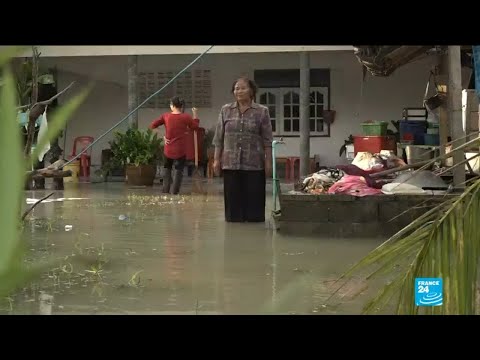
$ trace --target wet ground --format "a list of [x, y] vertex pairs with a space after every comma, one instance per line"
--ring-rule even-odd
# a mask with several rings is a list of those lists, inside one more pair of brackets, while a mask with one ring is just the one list
[[[332, 239], [327, 236], [296, 237], [284, 236], [270, 229], [264, 224], [233, 224], [224, 222], [222, 188], [220, 181], [204, 183], [201, 187], [207, 194], [191, 194], [191, 180], [187, 178], [183, 189], [184, 195], [162, 195], [158, 184], [151, 188], [130, 188], [123, 183], [66, 184], [66, 190], [57, 192], [49, 199], [35, 208], [25, 225], [23, 236], [29, 247], [28, 261], [53, 261], [37, 281], [0, 303], [1, 312], [12, 314], [301, 314], [359, 314], [366, 298], [363, 294], [355, 298], [354, 293], [367, 288], [363, 282], [353, 282], [344, 288], [326, 305], [326, 299], [333, 293], [332, 282], [351, 265], [379, 244], [379, 240], [361, 239]], [[50, 191], [26, 191], [26, 198], [40, 199]], [[268, 186], [267, 213], [271, 208], [271, 186]]]

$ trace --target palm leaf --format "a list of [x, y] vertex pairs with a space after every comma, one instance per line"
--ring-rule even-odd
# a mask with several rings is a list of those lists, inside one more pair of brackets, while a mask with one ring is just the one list
[[0, 99], [0, 121], [1, 125], [0, 134], [0, 171], [0, 197], [1, 201], [0, 212], [0, 217], [2, 233], [0, 244], [0, 273], [6, 270], [9, 260], [12, 256], [15, 248], [18, 237], [18, 231], [20, 207], [20, 194], [23, 184], [22, 180], [23, 160], [20, 153], [14, 150], [20, 148], [21, 144], [20, 133], [17, 126], [16, 115], [15, 82], [9, 66], [6, 66], [3, 72], [4, 85], [1, 90]]
[[[0, 298], [9, 295], [13, 291], [38, 276], [40, 272], [44, 271], [49, 264], [36, 264], [27, 266], [25, 262], [25, 247], [20, 238], [20, 206], [23, 195], [23, 186], [25, 179], [25, 162], [17, 119], [17, 87], [8, 61], [18, 50], [10, 50], [0, 53], [0, 67], [3, 66], [2, 73], [3, 84], [0, 90], [0, 153], [4, 155], [0, 157], [0, 227], [2, 231], [0, 238]], [[67, 109], [59, 110], [58, 118], [65, 120], [84, 98], [86, 93], [83, 93], [68, 103]], [[49, 135], [55, 132], [56, 124], [62, 122], [58, 120]]]
[[[364, 309], [365, 313], [380, 309], [397, 302], [397, 314], [416, 314], [420, 313], [437, 314], [475, 314], [476, 308], [477, 275], [479, 262], [480, 232], [476, 229], [480, 208], [480, 180], [477, 179], [469, 185], [461, 195], [448, 199], [424, 214], [389, 239], [349, 269], [341, 278], [352, 276], [358, 272], [375, 267], [365, 278], [370, 279], [379, 276], [395, 275], [394, 280], [380, 290], [378, 295], [368, 303]], [[414, 300], [415, 277], [438, 277], [443, 279], [443, 306], [421, 308], [416, 306]], [[393, 265], [404, 264], [398, 268]]]
[[406, 274], [398, 274], [396, 278], [384, 287], [374, 299], [370, 300], [364, 308], [364, 313], [368, 314], [373, 312], [382, 308], [386, 305], [389, 304], [392, 298], [401, 291], [405, 275]]

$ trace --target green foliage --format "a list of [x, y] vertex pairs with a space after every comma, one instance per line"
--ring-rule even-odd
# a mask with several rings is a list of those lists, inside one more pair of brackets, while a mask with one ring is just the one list
[[117, 165], [122, 165], [133, 164], [137, 166], [142, 165], [154, 165], [159, 159], [161, 160], [163, 156], [163, 139], [159, 139], [157, 134], [150, 129], [144, 130], [129, 128], [125, 133], [121, 132], [115, 132], [113, 140], [109, 142], [112, 152], [112, 162]]
[[[0, 152], [4, 156], [0, 156], [0, 198], [0, 227], [2, 231], [0, 237], [0, 298], [8, 295], [17, 288], [37, 276], [44, 267], [36, 265], [27, 266], [24, 261], [25, 249], [20, 237], [20, 218], [21, 206], [24, 196], [23, 188], [26, 180], [26, 173], [27, 163], [32, 160], [23, 158], [23, 151], [17, 119], [17, 112], [18, 102], [16, 81], [10, 63], [7, 59], [15, 55], [20, 49], [9, 49], [0, 54], [0, 65], [2, 69], [3, 84], [0, 88]], [[78, 107], [87, 94], [87, 90], [69, 100], [50, 120], [48, 137], [52, 140], [58, 133], [58, 129], [63, 128], [67, 120]]]
[[[19, 105], [25, 105], [30, 104], [31, 100], [32, 90], [32, 73], [33, 63], [31, 59], [26, 59], [20, 63], [15, 64], [12, 68], [16, 82], [16, 87]], [[54, 76], [47, 70], [39, 68], [38, 80], [38, 84], [55, 84]], [[4, 80], [0, 78], [0, 84], [4, 84]], [[0, 67], [1, 65], [1, 59], [0, 61]]]
[[0, 158], [0, 196], [0, 220], [2, 231], [2, 238], [0, 242], [0, 274], [4, 273], [11, 266], [11, 262], [18, 247], [18, 225], [20, 209], [20, 196], [23, 187], [22, 174], [25, 170], [21, 153], [21, 140], [19, 131], [16, 120], [15, 80], [11, 71], [10, 66], [4, 66], [3, 73], [4, 84], [1, 89], [0, 98], [0, 121], [2, 122], [0, 134], [0, 153], [3, 154]]
[[[389, 282], [381, 289], [376, 297], [367, 304], [365, 312], [374, 313], [387, 306], [396, 305], [398, 314], [417, 314], [421, 313], [434, 314], [467, 315], [476, 314], [478, 305], [477, 278], [479, 268], [480, 232], [478, 228], [478, 220], [480, 216], [480, 180], [476, 179], [461, 195], [449, 197], [441, 204], [421, 216], [374, 250], [343, 275], [347, 278], [362, 271], [368, 270], [367, 280], [379, 275], [390, 277]], [[414, 280], [420, 277], [443, 278], [443, 306], [419, 308], [414, 303]]]

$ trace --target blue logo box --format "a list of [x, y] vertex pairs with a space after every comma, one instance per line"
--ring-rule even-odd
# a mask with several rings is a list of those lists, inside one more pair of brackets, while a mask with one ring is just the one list
[[415, 302], [416, 306], [439, 306], [443, 305], [443, 282], [441, 278], [415, 278]]

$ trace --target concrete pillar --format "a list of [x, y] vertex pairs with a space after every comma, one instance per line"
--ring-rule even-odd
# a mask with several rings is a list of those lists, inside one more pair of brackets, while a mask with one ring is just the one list
[[310, 128], [309, 124], [310, 112], [310, 75], [309, 52], [301, 52], [300, 57], [300, 117], [299, 121], [300, 125], [300, 176], [307, 176], [310, 172]]
[[[129, 55], [128, 58], [128, 111], [130, 112], [138, 106], [138, 80], [137, 82], [138, 74], [137, 70], [138, 56], [136, 55]], [[128, 121], [131, 128], [138, 128], [138, 111], [131, 115]]]
[[[448, 97], [449, 111], [452, 136], [452, 140], [463, 139], [455, 142], [453, 147], [455, 148], [465, 143], [465, 133], [462, 124], [462, 102], [461, 51], [460, 46], [448, 46], [448, 66], [449, 78], [447, 91]], [[453, 179], [455, 187], [465, 187], [465, 185], [459, 185], [465, 182], [465, 166], [459, 166], [453, 169], [454, 177]], [[453, 166], [464, 160], [464, 151], [455, 151], [453, 158]]]

